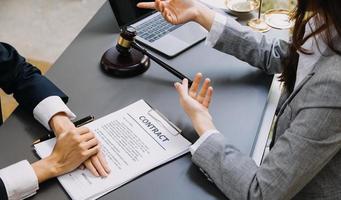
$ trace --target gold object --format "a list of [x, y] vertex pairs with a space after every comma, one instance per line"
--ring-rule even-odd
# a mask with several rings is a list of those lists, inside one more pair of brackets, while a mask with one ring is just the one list
[[289, 10], [281, 9], [274, 9], [268, 11], [264, 14], [265, 22], [270, 26], [277, 29], [289, 29], [293, 27], [294, 25], [294, 21], [290, 20], [290, 12]]
[[248, 21], [247, 25], [256, 31], [261, 32], [266, 32], [270, 30], [272, 28], [266, 24], [263, 15], [261, 13], [263, 0], [258, 0], [260, 1], [256, 1], [259, 3], [258, 10], [258, 14], [257, 18], [252, 19], [249, 21]]
[[127, 40], [120, 36], [118, 39], [118, 44], [123, 47], [128, 48], [132, 47], [131, 46], [132, 41]]
[[259, 8], [260, 4], [258, 0], [226, 0], [226, 7], [230, 10], [234, 12], [241, 13], [247, 13], [255, 10]]
[[272, 28], [266, 24], [264, 20], [258, 18], [254, 18], [256, 19], [253, 19], [249, 21], [248, 21], [247, 25], [256, 31], [262, 32], [263, 33], [268, 31]]

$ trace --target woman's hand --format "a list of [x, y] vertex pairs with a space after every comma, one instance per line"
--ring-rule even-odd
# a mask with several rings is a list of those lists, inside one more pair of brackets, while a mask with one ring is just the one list
[[198, 73], [195, 77], [192, 86], [188, 92], [188, 80], [186, 79], [183, 80], [182, 84], [178, 83], [175, 83], [175, 87], [179, 95], [180, 99], [180, 103], [186, 113], [192, 121], [193, 126], [197, 132], [199, 136], [200, 136], [207, 131], [211, 129], [215, 129], [214, 125], [212, 121], [212, 118], [208, 110], [212, 97], [213, 93], [213, 89], [210, 85], [210, 80], [206, 78], [200, 91], [199, 90], [199, 86], [202, 78], [202, 74]]
[[151, 9], [155, 9], [160, 12], [167, 21], [172, 24], [183, 24], [192, 21], [194, 21], [198, 23], [208, 30], [210, 30], [213, 22], [214, 16], [214, 12], [210, 9], [202, 4], [194, 0], [155, 0], [155, 2], [142, 2], [137, 4], [138, 8]]
[[83, 127], [72, 130], [70, 133], [66, 132], [60, 135], [56, 139], [56, 144], [51, 155], [31, 165], [32, 166], [38, 178], [39, 183], [51, 178], [67, 173], [72, 171], [78, 167], [86, 160], [95, 155], [99, 153], [100, 149], [99, 143], [92, 132], [86, 127]]

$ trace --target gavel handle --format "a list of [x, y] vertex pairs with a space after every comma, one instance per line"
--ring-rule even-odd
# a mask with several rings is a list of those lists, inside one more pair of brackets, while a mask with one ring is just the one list
[[132, 45], [132, 49], [133, 48], [147, 56], [158, 64], [169, 72], [176, 76], [177, 77], [181, 80], [185, 79], [185, 77], [188, 81], [189, 88], [192, 84], [192, 80], [190, 79], [186, 76], [172, 67], [162, 61], [148, 52], [147, 51], [147, 50], [143, 48], [134, 42], [132, 42], [131, 47]]

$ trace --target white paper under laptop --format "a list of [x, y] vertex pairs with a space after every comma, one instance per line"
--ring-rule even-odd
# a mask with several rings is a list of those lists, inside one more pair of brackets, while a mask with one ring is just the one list
[[[58, 177], [58, 179], [71, 198], [76, 200], [87, 199], [95, 199], [115, 189], [154, 168], [180, 156], [188, 152], [191, 143], [184, 138], [176, 127], [159, 113], [150, 107], [143, 99], [135, 103], [86, 125], [84, 125], [92, 130], [100, 141], [102, 145], [102, 150], [111, 168], [111, 172], [109, 176], [105, 178], [94, 177], [88, 170], [77, 170], [68, 174]], [[39, 156], [43, 158], [47, 156], [51, 153], [55, 143], [55, 139], [52, 139], [35, 145], [35, 149]]]

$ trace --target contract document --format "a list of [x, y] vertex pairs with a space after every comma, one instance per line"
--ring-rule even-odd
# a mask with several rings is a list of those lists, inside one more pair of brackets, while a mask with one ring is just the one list
[[[111, 172], [108, 177], [104, 178], [94, 176], [86, 169], [84, 170], [78, 169], [68, 174], [58, 177], [61, 184], [72, 199], [80, 200], [87, 199], [95, 199], [121, 186], [147, 172], [188, 152], [191, 143], [182, 136], [179, 129], [169, 121], [160, 113], [147, 104], [143, 99], [118, 111], [85, 125], [87, 127], [94, 132], [101, 144], [101, 149], [105, 156], [111, 169]], [[51, 139], [35, 145], [35, 149], [38, 155], [43, 158], [49, 156], [55, 144], [55, 139]]]

